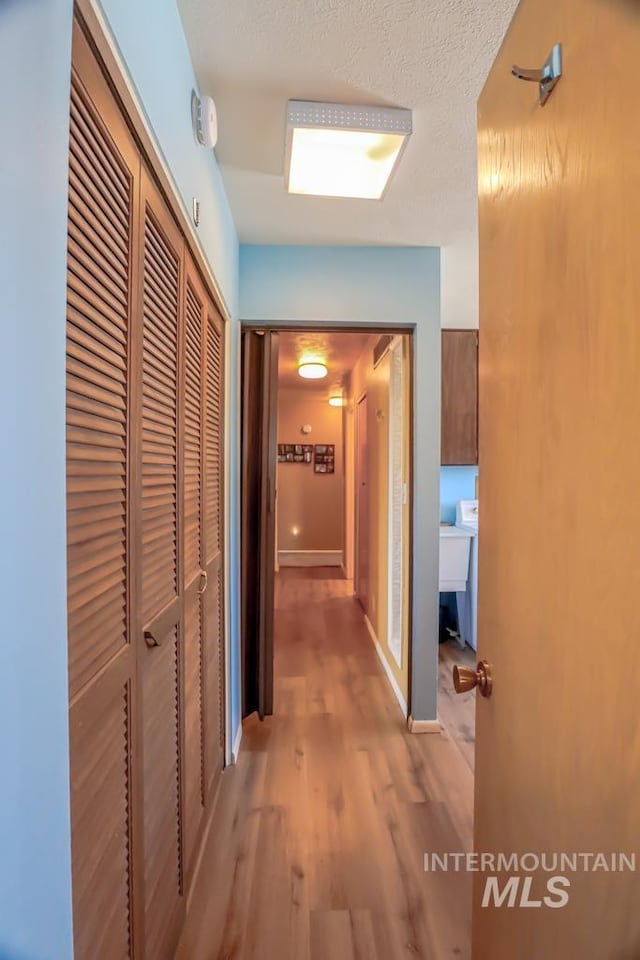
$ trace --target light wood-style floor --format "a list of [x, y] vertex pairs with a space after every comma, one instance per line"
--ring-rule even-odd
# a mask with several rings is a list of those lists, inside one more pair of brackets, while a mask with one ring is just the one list
[[468, 758], [453, 729], [444, 735], [410, 735], [368, 635], [360, 609], [346, 580], [328, 579], [318, 571], [283, 571], [277, 579], [276, 607], [275, 715], [263, 723], [251, 718], [246, 724], [238, 764], [226, 771], [178, 957], [182, 960], [440, 960], [469, 957], [471, 881], [461, 873], [424, 873], [423, 853], [469, 850], [471, 846], [473, 777]]

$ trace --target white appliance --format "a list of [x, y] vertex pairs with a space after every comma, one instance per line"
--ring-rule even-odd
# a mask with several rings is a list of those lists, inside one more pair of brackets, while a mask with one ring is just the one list
[[461, 637], [468, 644], [476, 651], [477, 647], [477, 608], [478, 586], [478, 499], [473, 500], [462, 500], [458, 502], [456, 510], [456, 527], [472, 533], [472, 539], [470, 545], [470, 567], [468, 588], [463, 596], [458, 595], [458, 609]]
[[471, 531], [458, 526], [442, 524], [440, 528], [439, 573], [439, 592], [466, 592], [469, 573], [470, 545], [474, 535]]

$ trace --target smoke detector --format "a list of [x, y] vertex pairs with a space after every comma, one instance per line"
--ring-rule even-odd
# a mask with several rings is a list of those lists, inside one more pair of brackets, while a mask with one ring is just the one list
[[191, 96], [191, 113], [194, 136], [197, 142], [205, 148], [214, 148], [217, 142], [218, 132], [217, 112], [214, 100], [210, 97], [206, 96], [199, 97], [194, 89]]

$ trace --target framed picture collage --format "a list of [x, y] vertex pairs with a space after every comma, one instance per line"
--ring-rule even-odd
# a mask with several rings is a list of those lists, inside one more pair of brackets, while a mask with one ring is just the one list
[[277, 451], [278, 463], [313, 464], [315, 474], [335, 474], [335, 444], [293, 444], [279, 443]]

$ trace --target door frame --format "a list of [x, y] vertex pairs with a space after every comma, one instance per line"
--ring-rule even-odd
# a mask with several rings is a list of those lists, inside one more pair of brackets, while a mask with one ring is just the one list
[[[408, 598], [407, 653], [409, 665], [407, 691], [407, 724], [410, 731], [418, 732], [418, 727], [412, 719], [412, 695], [414, 663], [413, 658], [413, 635], [414, 629], [413, 602], [416, 585], [417, 567], [414, 559], [415, 529], [415, 435], [414, 425], [417, 411], [416, 371], [415, 366], [417, 329], [415, 324], [386, 322], [346, 321], [332, 321], [323, 323], [316, 320], [240, 320], [241, 337], [245, 332], [304, 333], [325, 332], [381, 335], [385, 333], [408, 336], [409, 356], [407, 367], [409, 374], [409, 421], [407, 425], [410, 456], [408, 475], [409, 523], [407, 548], [408, 552], [408, 569], [407, 582]], [[239, 475], [235, 488], [239, 503], [242, 495], [241, 479]], [[237, 369], [240, 380], [240, 395], [242, 395], [242, 364], [238, 358]], [[356, 546], [354, 535], [354, 579], [355, 575]], [[274, 474], [277, 466], [274, 456], [273, 461]], [[432, 725], [428, 720], [429, 731]], [[271, 478], [275, 483], [275, 476]]]
[[223, 494], [222, 552], [224, 585], [223, 594], [224, 670], [224, 766], [235, 762], [232, 738], [231, 694], [233, 686], [231, 675], [231, 633], [230, 620], [232, 607], [231, 578], [237, 573], [231, 564], [229, 545], [233, 542], [231, 520], [231, 496], [234, 483], [233, 465], [239, 460], [239, 440], [236, 448], [233, 412], [238, 409], [239, 399], [234, 390], [235, 331], [230, 308], [209, 263], [202, 241], [186, 208], [179, 187], [165, 159], [156, 135], [147, 119], [145, 110], [107, 20], [97, 0], [74, 0], [74, 12], [111, 86], [125, 119], [174, 218], [183, 235], [208, 294], [219, 311], [223, 321], [224, 345], [223, 449], [224, 467], [222, 482]]
[[365, 390], [361, 395], [354, 399], [355, 410], [354, 437], [355, 441], [354, 464], [354, 506], [353, 519], [354, 523], [353, 558], [354, 593], [365, 613], [369, 616], [359, 591], [360, 581], [360, 539], [361, 531], [360, 516], [361, 496], [360, 492], [361, 480], [359, 469], [360, 415], [361, 404], [368, 403], [368, 394]]

